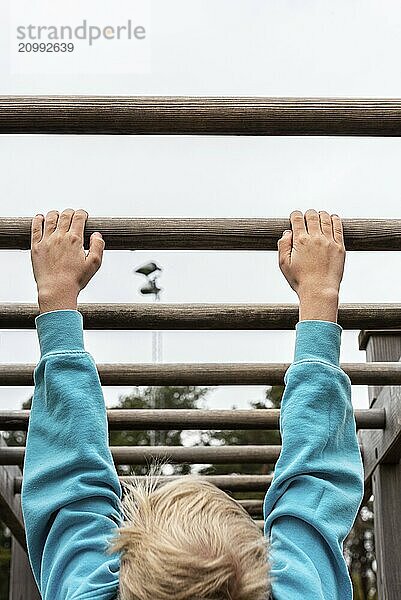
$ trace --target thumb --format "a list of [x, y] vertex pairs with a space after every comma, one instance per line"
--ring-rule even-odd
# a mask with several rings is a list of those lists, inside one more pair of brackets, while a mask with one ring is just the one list
[[292, 243], [293, 235], [291, 230], [284, 230], [282, 237], [278, 241], [278, 247], [279, 263], [280, 267], [284, 267], [290, 264], [291, 260]]
[[105, 247], [105, 243], [102, 236], [100, 232], [94, 232], [90, 238], [89, 251], [86, 259], [87, 263], [92, 275], [94, 275], [101, 265], [103, 256], [103, 252]]

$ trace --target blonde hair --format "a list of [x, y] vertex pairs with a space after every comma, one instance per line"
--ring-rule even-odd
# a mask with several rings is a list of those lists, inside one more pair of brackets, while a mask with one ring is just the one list
[[127, 487], [123, 505], [125, 521], [111, 547], [111, 552], [121, 552], [120, 583], [120, 600], [266, 600], [269, 596], [267, 543], [260, 529], [241, 505], [221, 490], [198, 476], [184, 476], [161, 485], [157, 485], [157, 477], [149, 477], [145, 483], [138, 482]]

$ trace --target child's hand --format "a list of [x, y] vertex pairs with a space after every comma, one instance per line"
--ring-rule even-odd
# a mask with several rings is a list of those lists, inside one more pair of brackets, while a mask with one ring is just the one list
[[50, 211], [45, 218], [41, 215], [36, 215], [32, 222], [31, 256], [34, 274], [38, 290], [38, 300], [41, 313], [61, 309], [77, 309], [77, 301], [79, 293], [88, 283], [100, 267], [104, 248], [104, 242], [100, 233], [93, 233], [90, 239], [90, 246], [89, 251], [86, 255], [83, 245], [85, 224], [88, 216], [84, 210], [75, 211], [71, 209], [67, 209], [60, 214], [56, 211]]
[[290, 216], [292, 231], [286, 231], [278, 242], [280, 268], [290, 285], [298, 295], [300, 302], [300, 320], [313, 319], [336, 321], [337, 317], [339, 290], [344, 268], [345, 254], [342, 225], [340, 218], [336, 215], [330, 216], [325, 210], [318, 213], [314, 210], [308, 210], [304, 215], [299, 211], [294, 211]]

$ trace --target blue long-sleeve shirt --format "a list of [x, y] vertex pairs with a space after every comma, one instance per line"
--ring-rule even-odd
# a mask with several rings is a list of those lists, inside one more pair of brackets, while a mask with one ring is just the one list
[[286, 385], [281, 407], [280, 429], [282, 437], [282, 451], [276, 466], [273, 481], [264, 501], [265, 533], [270, 539], [270, 552], [272, 589], [274, 600], [348, 600], [352, 598], [352, 587], [342, 550], [343, 541], [353, 525], [363, 494], [363, 472], [351, 400], [351, 387], [349, 378], [339, 367], [341, 327], [331, 322], [304, 321], [297, 324], [295, 355], [294, 360], [285, 377]]
[[[75, 311], [57, 311], [38, 316], [37, 326], [41, 350], [41, 359], [35, 372], [35, 390], [28, 433], [22, 499], [29, 553], [34, 574], [44, 600], [114, 600], [118, 594], [119, 557], [105, 553], [108, 543], [121, 521], [121, 490], [108, 445], [106, 411], [96, 367], [90, 355], [84, 351], [81, 314]], [[362, 496], [362, 470], [350, 397], [350, 381], [339, 367], [340, 327], [332, 323], [306, 320], [297, 326], [295, 361], [286, 374], [286, 388], [282, 404], [281, 428], [283, 447], [272, 484], [264, 503], [266, 533], [271, 541], [270, 554], [273, 600], [349, 600], [353, 595], [342, 551], [342, 542], [352, 525]]]

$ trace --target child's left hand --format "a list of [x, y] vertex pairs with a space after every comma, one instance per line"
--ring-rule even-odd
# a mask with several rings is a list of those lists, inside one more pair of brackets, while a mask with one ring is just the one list
[[88, 215], [84, 210], [65, 209], [61, 214], [54, 210], [50, 211], [45, 217], [39, 214], [35, 216], [32, 222], [32, 234], [31, 255], [34, 274], [38, 290], [38, 300], [41, 313], [61, 309], [77, 309], [77, 301], [79, 293], [87, 284], [101, 266], [102, 258], [105, 244], [100, 232], [93, 233], [90, 239], [90, 246], [87, 255], [83, 247], [85, 226]]

